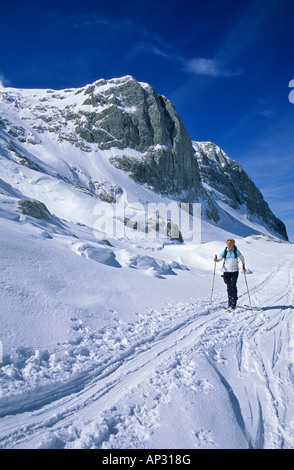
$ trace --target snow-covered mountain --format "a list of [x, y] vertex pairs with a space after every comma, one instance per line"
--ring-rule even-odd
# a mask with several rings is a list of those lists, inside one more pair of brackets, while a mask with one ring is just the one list
[[24, 198], [33, 198], [45, 204], [49, 211], [60, 218], [90, 225], [94, 224], [93, 213], [97, 199], [110, 203], [116, 202], [123, 194], [128, 203], [164, 202], [171, 201], [190, 203], [201, 203], [203, 224], [202, 237], [204, 241], [210, 236], [205, 223], [218, 227], [229, 233], [244, 236], [254, 233], [264, 233], [287, 239], [286, 227], [271, 211], [256, 186], [238, 163], [232, 160], [214, 144], [192, 142], [179, 114], [168, 99], [157, 94], [152, 87], [129, 76], [118, 79], [101, 80], [81, 88], [57, 91], [49, 90], [33, 90], [3, 89], [1, 93], [0, 149], [3, 180], [21, 192]]
[[[0, 138], [0, 449], [49, 448], [96, 448], [116, 455], [113, 449], [293, 448], [294, 359], [293, 296], [293, 245], [287, 241], [284, 226], [273, 216], [258, 190], [240, 166], [213, 143], [192, 142], [177, 112], [167, 98], [159, 97], [150, 86], [127, 77], [95, 83], [74, 91], [2, 89]], [[233, 314], [225, 310], [226, 292], [221, 273], [221, 265], [213, 262], [215, 253], [221, 253], [227, 235], [234, 236], [246, 262], [247, 274], [240, 273], [238, 281], [238, 308]]]

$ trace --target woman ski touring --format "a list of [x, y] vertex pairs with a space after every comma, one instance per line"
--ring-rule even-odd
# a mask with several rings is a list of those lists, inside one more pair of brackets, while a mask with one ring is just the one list
[[228, 307], [235, 310], [237, 303], [237, 281], [239, 273], [238, 263], [238, 259], [240, 259], [242, 263], [244, 273], [246, 272], [245, 265], [245, 261], [244, 257], [241, 253], [236, 247], [234, 239], [228, 239], [226, 243], [227, 243], [227, 247], [223, 250], [219, 257], [214, 257], [214, 262], [224, 260], [223, 265], [223, 274], [222, 276], [227, 287], [228, 299]]

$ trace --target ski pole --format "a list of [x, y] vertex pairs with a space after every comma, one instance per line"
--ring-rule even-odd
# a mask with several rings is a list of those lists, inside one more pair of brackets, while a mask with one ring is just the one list
[[[213, 295], [214, 285], [215, 277], [216, 265], [216, 261], [215, 261], [214, 266], [213, 282], [212, 287], [211, 296], [210, 301], [212, 301]], [[215, 255], [215, 260], [216, 260], [217, 259], [217, 255]]]
[[251, 303], [251, 301], [249, 291], [247, 280], [246, 275], [244, 270], [243, 273], [244, 271], [244, 276], [246, 284], [249, 301], [251, 307], [252, 306]]

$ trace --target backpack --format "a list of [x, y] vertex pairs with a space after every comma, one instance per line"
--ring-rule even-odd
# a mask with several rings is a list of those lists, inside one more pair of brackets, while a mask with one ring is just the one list
[[[235, 258], [237, 258], [237, 248], [234, 244], [233, 250]], [[227, 250], [227, 246], [224, 251], [224, 259], [226, 258], [228, 249]]]

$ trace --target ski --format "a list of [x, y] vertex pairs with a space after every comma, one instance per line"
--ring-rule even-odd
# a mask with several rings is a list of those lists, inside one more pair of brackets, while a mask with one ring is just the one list
[[221, 307], [226, 311], [233, 313], [234, 312], [247, 311], [263, 312], [263, 308], [261, 307], [252, 306], [248, 305], [238, 305], [234, 308], [222, 305]]
[[249, 305], [244, 305], [244, 308], [247, 310], [257, 311], [262, 312], [264, 309], [264, 307]]
[[223, 309], [228, 312], [234, 312], [232, 311], [237, 310], [235, 309], [237, 308], [233, 309], [230, 307], [226, 306], [222, 306]]
[[237, 306], [234, 308], [223, 305], [222, 306], [222, 307], [225, 311], [233, 313], [234, 312], [238, 311], [243, 307], [241, 306]]

